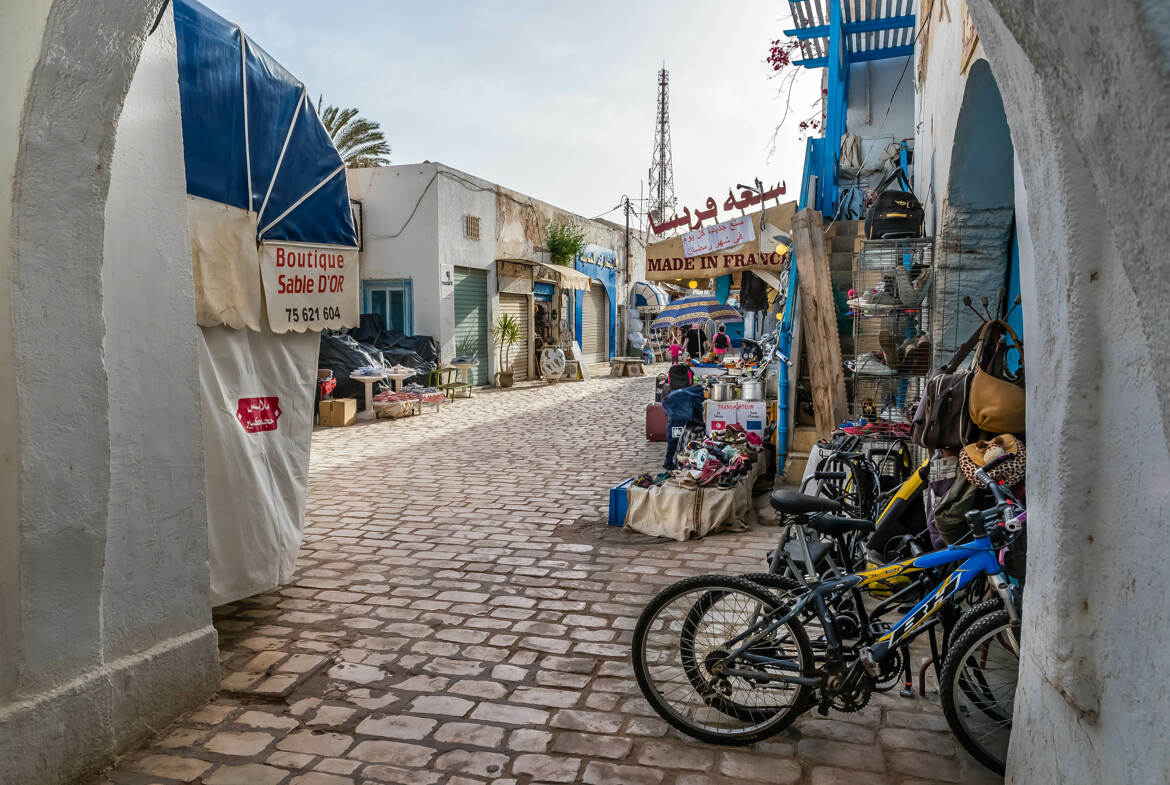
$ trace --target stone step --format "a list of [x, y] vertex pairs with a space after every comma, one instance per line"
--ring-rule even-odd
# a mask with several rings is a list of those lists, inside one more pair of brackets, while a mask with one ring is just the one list
[[786, 482], [795, 485], [799, 485], [807, 464], [810, 455], [806, 452], [793, 451], [788, 453], [787, 459], [785, 464], [784, 477]]
[[830, 270], [835, 271], [848, 271], [852, 274], [854, 254], [850, 251], [844, 251], [842, 252], [834, 252], [830, 254]]
[[797, 426], [794, 430], [791, 442], [791, 449], [796, 452], [800, 452], [807, 455], [818, 440], [816, 428], [807, 426]]

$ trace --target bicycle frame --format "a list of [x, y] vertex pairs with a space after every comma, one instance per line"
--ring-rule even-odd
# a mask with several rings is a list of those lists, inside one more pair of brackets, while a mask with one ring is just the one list
[[[978, 577], [985, 575], [1003, 598], [1006, 606], [1010, 606], [1009, 589], [990, 539], [985, 536], [970, 541], [875, 569], [860, 572], [815, 584], [778, 618], [768, 622], [766, 616], [757, 624], [728, 641], [726, 645], [733, 650], [723, 660], [725, 674], [729, 676], [819, 686], [819, 680], [729, 667], [737, 660], [767, 665], [795, 667], [793, 662], [752, 653], [750, 649], [760, 640], [794, 619], [810, 604], [822, 623], [829, 652], [838, 658], [842, 647], [829, 607], [828, 598], [839, 592], [876, 587], [892, 578], [911, 574], [939, 566], [961, 562], [946, 578], [875, 642], [863, 660], [863, 664], [879, 663], [893, 650], [906, 644], [927, 628], [927, 624], [947, 601]], [[779, 614], [782, 609], [777, 609], [767, 615]]]

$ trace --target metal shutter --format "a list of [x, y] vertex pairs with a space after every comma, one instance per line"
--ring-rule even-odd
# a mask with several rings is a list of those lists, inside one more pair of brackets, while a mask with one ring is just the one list
[[518, 381], [530, 378], [528, 374], [530, 350], [529, 323], [529, 299], [527, 295], [511, 293], [500, 293], [500, 312], [514, 317], [519, 325], [522, 336], [520, 342], [515, 345], [511, 352], [511, 358], [513, 365], [514, 379]]
[[608, 316], [609, 308], [607, 295], [604, 287], [595, 282], [588, 291], [578, 292], [583, 296], [582, 313], [582, 353], [585, 363], [600, 363], [609, 361], [608, 348]]
[[472, 385], [478, 386], [488, 384], [488, 365], [489, 357], [488, 322], [487, 271], [467, 268], [454, 268], [454, 300], [456, 355], [473, 353], [479, 358], [479, 365], [470, 371], [468, 378]]

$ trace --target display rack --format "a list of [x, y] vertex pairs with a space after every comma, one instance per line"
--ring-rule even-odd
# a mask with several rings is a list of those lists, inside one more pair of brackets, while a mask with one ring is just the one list
[[853, 287], [849, 302], [853, 331], [853, 354], [846, 357], [848, 405], [850, 417], [908, 422], [921, 393], [925, 376], [932, 366], [934, 343], [929, 312], [935, 273], [932, 238], [863, 240], [854, 260]]

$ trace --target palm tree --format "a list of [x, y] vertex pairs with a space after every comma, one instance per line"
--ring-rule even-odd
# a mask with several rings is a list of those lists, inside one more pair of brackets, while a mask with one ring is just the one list
[[390, 145], [386, 142], [379, 123], [357, 116], [358, 109], [352, 108], [342, 109], [333, 105], [326, 106], [321, 95], [318, 103], [322, 123], [346, 165], [351, 168], [371, 167], [389, 164]]

